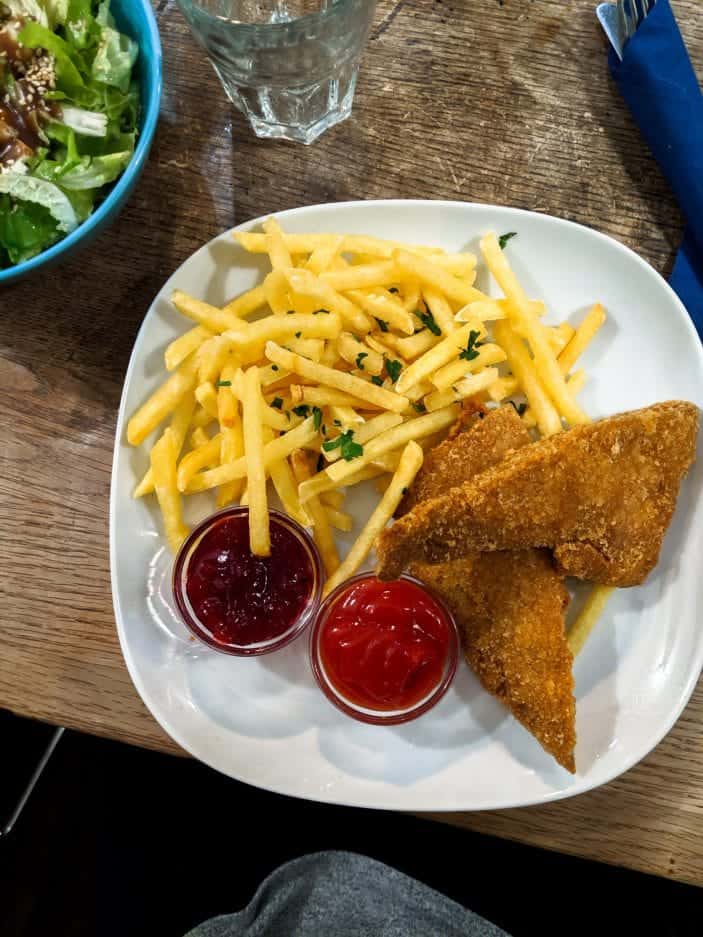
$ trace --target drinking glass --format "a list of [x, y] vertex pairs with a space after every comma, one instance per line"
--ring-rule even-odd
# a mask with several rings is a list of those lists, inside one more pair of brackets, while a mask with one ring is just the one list
[[197, 40], [207, 53], [231, 102], [245, 114], [258, 137], [292, 140], [310, 144], [323, 132], [348, 117], [351, 112], [360, 58], [371, 27], [376, 0], [178, 0], [180, 8], [190, 25]]

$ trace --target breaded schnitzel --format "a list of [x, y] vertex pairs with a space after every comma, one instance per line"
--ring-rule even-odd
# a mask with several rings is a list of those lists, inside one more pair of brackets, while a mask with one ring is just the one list
[[[486, 690], [496, 696], [554, 757], [568, 770], [574, 772], [575, 706], [571, 669], [572, 657], [565, 638], [564, 614], [569, 598], [560, 575], [556, 573], [550, 556], [545, 551], [527, 550], [472, 555], [464, 559], [433, 566], [416, 563], [409, 571], [439, 592], [454, 613], [461, 632], [464, 655]], [[419, 503], [468, 480], [501, 461], [512, 450], [528, 445], [532, 440], [513, 407], [508, 406], [488, 412], [480, 405], [466, 408], [445, 441], [429, 452], [399, 511], [403, 514]]]
[[671, 401], [581, 426], [517, 449], [500, 462], [469, 481], [421, 504], [382, 533], [377, 542], [379, 578], [395, 579], [410, 562], [445, 562], [477, 552], [543, 547], [551, 547], [563, 573], [607, 585], [629, 586], [641, 583], [657, 563], [661, 544], [675, 508], [680, 482], [694, 460], [700, 410], [689, 402]]
[[572, 656], [565, 637], [564, 615], [569, 596], [548, 552], [539, 549], [488, 553], [437, 565], [413, 564], [408, 571], [440, 593], [453, 613], [461, 632], [465, 657], [486, 690], [497, 697], [550, 754], [568, 771], [575, 772], [574, 749], [576, 738], [572, 667]]
[[501, 461], [509, 451], [528, 445], [532, 439], [512, 406], [502, 407], [489, 412], [482, 407], [474, 405], [463, 412], [445, 440], [426, 454], [424, 462], [409, 491], [399, 506], [396, 517], [402, 517], [421, 502], [446, 492], [450, 489], [472, 479], [478, 474]]

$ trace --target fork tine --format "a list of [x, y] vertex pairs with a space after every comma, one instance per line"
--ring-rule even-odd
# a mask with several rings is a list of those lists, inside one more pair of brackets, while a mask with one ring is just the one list
[[636, 28], [629, 15], [629, 4], [627, 4], [627, 0], [617, 0], [617, 7], [624, 34], [629, 39], [634, 33]]

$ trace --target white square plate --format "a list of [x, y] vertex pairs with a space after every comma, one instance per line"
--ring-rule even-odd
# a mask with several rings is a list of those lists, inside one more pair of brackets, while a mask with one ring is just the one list
[[[282, 651], [259, 659], [233, 659], [191, 641], [171, 611], [168, 584], [170, 565], [153, 499], [132, 500], [131, 492], [148, 465], [147, 448], [131, 449], [125, 439], [126, 419], [163, 378], [163, 349], [185, 326], [170, 304], [169, 295], [177, 287], [217, 305], [259, 281], [267, 263], [243, 252], [226, 233], [194, 253], [166, 283], [147, 314], [135, 344], [124, 387], [117, 428], [111, 491], [110, 530], [112, 584], [118, 632], [127, 666], [140, 695], [162, 727], [188, 752], [229, 776], [276, 792], [340, 804], [407, 810], [470, 810], [519, 806], [571, 796], [609, 781], [636, 763], [670, 730], [691, 694], [703, 662], [703, 632], [697, 619], [702, 600], [703, 460], [699, 458], [684, 485], [659, 565], [644, 586], [617, 592], [575, 665], [578, 740], [575, 777], [562, 770], [478, 683], [463, 663], [450, 692], [434, 710], [412, 723], [394, 728], [360, 725], [334, 709], [316, 688], [308, 665], [306, 636]], [[703, 351], [685, 309], [663, 279], [633, 252], [607, 237], [572, 223], [511, 208], [433, 201], [372, 201], [315, 206], [288, 211], [278, 216], [286, 231], [357, 233], [440, 246], [452, 252], [474, 246], [481, 233], [517, 231], [508, 248], [513, 266], [531, 295], [545, 300], [552, 318], [577, 320], [596, 299], [606, 305], [609, 320], [584, 357], [589, 380], [580, 400], [595, 418], [677, 397], [703, 405]], [[371, 492], [350, 495], [348, 507], [362, 523], [370, 509]], [[192, 522], [213, 510], [210, 497], [190, 505]]]

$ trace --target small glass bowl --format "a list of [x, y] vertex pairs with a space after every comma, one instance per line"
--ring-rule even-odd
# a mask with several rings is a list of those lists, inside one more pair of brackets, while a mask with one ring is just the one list
[[321, 604], [309, 638], [309, 654], [312, 669], [318, 684], [328, 700], [347, 715], [361, 722], [376, 725], [391, 725], [404, 723], [415, 719], [427, 712], [437, 704], [446, 693], [456, 673], [460, 648], [460, 639], [455, 619], [443, 600], [422, 582], [414, 577], [404, 574], [399, 578], [413, 584], [426, 593], [439, 607], [445, 616], [449, 629], [447, 653], [443, 672], [438, 682], [426, 696], [405, 709], [388, 710], [367, 708], [347, 698], [332, 682], [325, 670], [320, 649], [321, 638], [331, 610], [337, 602], [352, 586], [361, 581], [375, 578], [373, 574], [361, 573], [341, 583]]
[[248, 516], [248, 506], [232, 506], [224, 509], [210, 516], [197, 525], [183, 543], [174, 562], [172, 585], [175, 603], [186, 626], [196, 638], [216, 650], [233, 656], [253, 656], [267, 654], [286, 646], [301, 634], [315, 617], [319, 607], [323, 580], [323, 569], [320, 555], [313, 541], [303, 527], [286, 515], [276, 510], [269, 510], [270, 525], [278, 524], [294, 536], [309, 559], [313, 574], [313, 584], [307, 603], [297, 617], [285, 631], [262, 641], [244, 644], [226, 643], [215, 638], [209, 629], [199, 618], [190, 601], [186, 589], [190, 562], [196, 549], [205, 535], [224, 522], [234, 517]]

